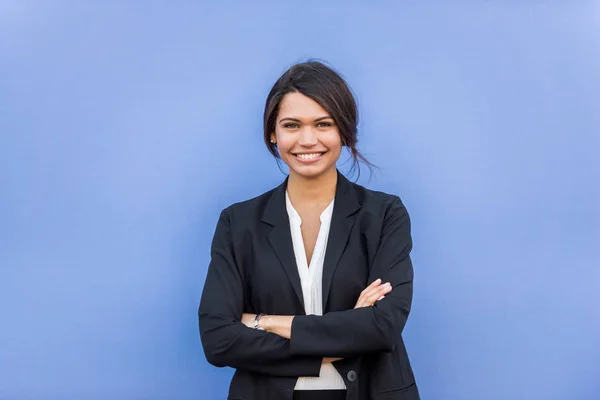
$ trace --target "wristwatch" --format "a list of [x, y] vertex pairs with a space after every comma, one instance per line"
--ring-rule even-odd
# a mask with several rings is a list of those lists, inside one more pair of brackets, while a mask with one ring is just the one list
[[259, 326], [259, 320], [260, 316], [262, 316], [266, 314], [259, 313], [257, 314], [256, 315], [254, 321], [254, 328], [255, 330], [259, 330], [264, 331], [264, 329], [263, 328]]

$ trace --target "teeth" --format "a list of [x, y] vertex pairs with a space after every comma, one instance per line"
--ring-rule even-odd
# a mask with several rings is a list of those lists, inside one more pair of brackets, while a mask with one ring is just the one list
[[309, 159], [313, 159], [318, 157], [323, 153], [311, 153], [309, 154], [298, 154], [298, 156], [299, 158], [308, 160]]

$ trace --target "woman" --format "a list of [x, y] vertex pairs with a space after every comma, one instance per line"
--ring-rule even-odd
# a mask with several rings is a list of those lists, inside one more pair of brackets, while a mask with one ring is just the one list
[[200, 334], [205, 354], [211, 365], [235, 367], [228, 398], [249, 400], [304, 399], [420, 399], [401, 334], [409, 313], [412, 297], [413, 269], [409, 255], [412, 247], [409, 215], [398, 196], [369, 190], [346, 179], [336, 168], [343, 146], [349, 150], [356, 166], [359, 160], [366, 161], [357, 149], [357, 107], [349, 86], [335, 71], [317, 61], [294, 65], [280, 77], [268, 95], [264, 116], [264, 140], [270, 152], [289, 167], [289, 175], [280, 186], [253, 199], [230, 206], [221, 212], [211, 248], [211, 259], [199, 309]]

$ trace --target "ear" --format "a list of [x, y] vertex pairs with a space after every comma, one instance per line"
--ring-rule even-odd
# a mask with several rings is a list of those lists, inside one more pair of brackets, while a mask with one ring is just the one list
[[277, 140], [276, 142], [276, 136], [275, 132], [272, 132], [270, 138], [270, 140], [272, 144], [276, 144]]

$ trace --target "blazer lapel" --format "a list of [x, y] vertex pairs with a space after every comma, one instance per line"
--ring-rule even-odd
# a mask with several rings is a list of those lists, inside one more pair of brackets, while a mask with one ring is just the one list
[[[346, 246], [350, 233], [355, 222], [355, 213], [361, 208], [352, 185], [338, 170], [338, 178], [333, 212], [323, 268], [322, 285], [323, 311], [325, 312], [331, 286], [335, 270]], [[297, 296], [304, 310], [304, 304], [301, 283], [295, 257], [291, 235], [289, 219], [286, 208], [285, 195], [288, 179], [286, 179], [279, 187], [275, 188], [271, 197], [268, 202], [263, 215], [262, 221], [274, 227], [268, 235], [269, 242], [286, 272]]]
[[297, 296], [304, 310], [304, 304], [301, 283], [295, 257], [291, 235], [289, 219], [286, 208], [285, 194], [288, 179], [274, 190], [272, 195], [268, 202], [263, 215], [262, 221], [274, 226], [268, 236], [269, 241], [279, 260], [285, 269], [290, 281]]
[[338, 171], [338, 177], [334, 207], [323, 267], [322, 288], [323, 312], [326, 312], [326, 308], [330, 290], [335, 270], [337, 268], [338, 262], [346, 246], [350, 233], [355, 222], [356, 212], [361, 208], [351, 183]]

